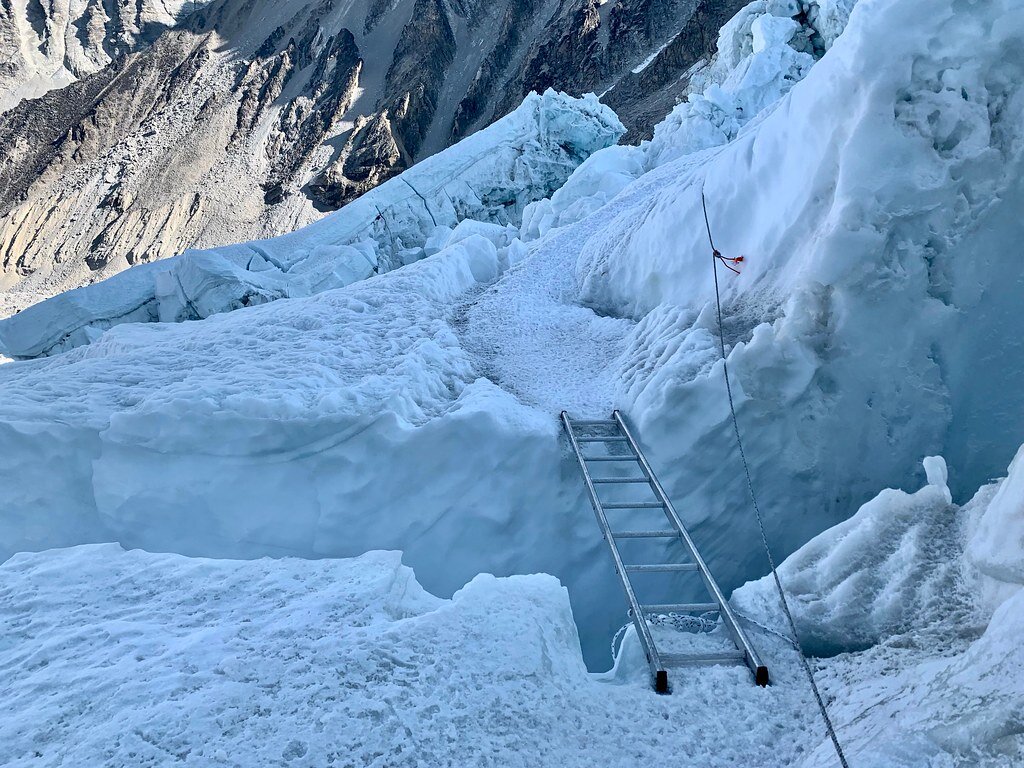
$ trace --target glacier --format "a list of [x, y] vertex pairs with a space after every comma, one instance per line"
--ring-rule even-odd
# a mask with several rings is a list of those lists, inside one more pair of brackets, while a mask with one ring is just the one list
[[[426, 592], [397, 552], [369, 552], [347, 560], [210, 560], [144, 552], [107, 544], [17, 555], [0, 566], [0, 617], [7, 629], [0, 659], [7, 683], [0, 691], [0, 706], [24, 716], [0, 720], [7, 765], [105, 764], [128, 754], [139, 764], [232, 765], [265, 764], [399, 766], [431, 764], [527, 766], [630, 766], [672, 755], [675, 764], [708, 768], [742, 765], [816, 767], [835, 763], [791, 648], [774, 633], [780, 626], [773, 585], [764, 579], [737, 589], [733, 601], [773, 671], [774, 686], [756, 688], [743, 667], [717, 667], [677, 677], [672, 696], [656, 696], [648, 690], [646, 664], [628, 633], [611, 674], [587, 674], [566, 589], [550, 576], [475, 577], [446, 601]], [[1013, 684], [1024, 676], [1024, 579], [1001, 580], [981, 570], [972, 555], [978, 521], [1015, 505], [1014, 525], [1023, 523], [1022, 464], [1014, 463], [1007, 478], [984, 487], [963, 508], [951, 503], [942, 475], [913, 493], [885, 490], [842, 525], [810, 541], [781, 566], [797, 598], [801, 630], [860, 640], [864, 629], [885, 629], [884, 638], [814, 661], [851, 763], [864, 768], [966, 765], [993, 768], [1011, 765], [1024, 753], [1024, 690]], [[907, 588], [943, 592], [897, 618], [892, 608], [907, 605]], [[1017, 548], [1013, 565], [1024, 566], [1024, 554]]]
[[[433, 255], [347, 286], [210, 315], [195, 323], [121, 323], [62, 355], [1, 365], [0, 484], [3, 554], [102, 541], [203, 557], [347, 557], [378, 548], [401, 549], [427, 589], [446, 597], [480, 571], [552, 573], [569, 587], [588, 660], [599, 665], [620, 619], [602, 596], [617, 589], [593, 530], [578, 472], [560, 440], [557, 412], [600, 417], [616, 406], [632, 421], [666, 488], [726, 587], [734, 587], [765, 570], [736, 458], [718, 357], [710, 256], [700, 202], [703, 189], [718, 247], [747, 257], [742, 276], [723, 275], [727, 344], [756, 484], [766, 501], [768, 535], [783, 556], [850, 515], [880, 487], [911, 487], [919, 480], [921, 456], [943, 454], [956, 469], [950, 486], [956, 499], [1004, 466], [1021, 442], [1014, 359], [1006, 345], [982, 385], [972, 373], [990, 354], [991, 323], [1010, 322], [1015, 295], [1006, 243], [1017, 227], [1022, 96], [1013, 46], [1024, 34], [1008, 3], [993, 3], [989, 24], [970, 25], [954, 4], [901, 34], [920, 7], [912, 0], [862, 0], [829, 47], [799, 81], [780, 76], [776, 100], [723, 143], [671, 158], [667, 143], [692, 133], [670, 130], [641, 148], [598, 148], [618, 130], [596, 102], [581, 145], [593, 153], [546, 203], [523, 201], [523, 225], [466, 219], [454, 229], [436, 227], [401, 177], [380, 188], [408, 203], [410, 235]], [[772, 2], [725, 29], [721, 49], [740, 73], [799, 60], [809, 31], [775, 21], [794, 7]], [[345, 211], [278, 241], [268, 253], [296, 259], [341, 221], [370, 227], [376, 216], [372, 199], [362, 220]], [[5, 340], [16, 326], [54, 342], [67, 332], [59, 297], [4, 323]], [[136, 282], [150, 291], [163, 261], [70, 295], [123, 297], [108, 286]], [[581, 106], [550, 94], [532, 99], [517, 120], [552, 101], [567, 133]], [[743, 103], [766, 79], [719, 76], [715, 88]], [[534, 225], [541, 211], [572, 198], [584, 205], [552, 225]], [[665, 121], [669, 125], [704, 102], [696, 95]], [[942, 137], [921, 135], [940, 106]], [[455, 165], [461, 144], [433, 160]], [[251, 257], [261, 243], [227, 249]], [[483, 131], [471, 147], [493, 144]]]
[[[586, 145], [556, 184], [549, 177], [514, 202], [514, 217], [477, 209], [434, 222], [414, 175], [389, 181], [408, 215], [398, 247], [371, 206], [352, 226], [380, 228], [317, 252], [330, 221], [271, 243], [246, 244], [129, 270], [114, 280], [28, 310], [0, 325], [8, 355], [33, 358], [0, 364], [0, 558], [7, 558], [4, 608], [17, 618], [18, 590], [41, 593], [55, 627], [83, 600], [52, 574], [80, 571], [96, 584], [137, 573], [218, 572], [258, 607], [280, 588], [323, 577], [335, 588], [311, 612], [376, 610], [366, 635], [329, 664], [360, 669], [356, 697], [390, 674], [402, 681], [384, 700], [351, 704], [345, 724], [372, 724], [374, 759], [414, 764], [410, 739], [424, 756], [486, 743], [497, 764], [538, 764], [537, 753], [489, 740], [498, 732], [554, 745], [541, 764], [592, 764], [594, 739], [610, 764], [636, 765], [636, 750], [671, 745], [692, 764], [824, 765], [832, 758], [782, 627], [737, 453], [723, 384], [709, 228], [725, 256], [744, 257], [739, 275], [720, 269], [728, 362], [754, 480], [799, 628], [857, 766], [1011, 765], [1022, 756], [1021, 694], [1022, 542], [1022, 413], [1016, 308], [1022, 280], [1014, 262], [1024, 193], [1024, 19], [1012, 0], [869, 0], [803, 4], [756, 0], [726, 26], [696, 91], [639, 147], [612, 146], [618, 123], [591, 98]], [[641, 691], [645, 673], [628, 630], [608, 673], [608, 644], [624, 621], [613, 574], [557, 422], [558, 411], [603, 418], [614, 407], [623, 411], [698, 544], [768, 658], [778, 685], [754, 696], [745, 670], [718, 668], [680, 679], [672, 704]], [[227, 669], [299, 724], [264, 736], [297, 760], [315, 760], [328, 749], [309, 721], [318, 693], [276, 701], [275, 683]], [[140, 724], [130, 737], [197, 761], [179, 724], [165, 733]], [[19, 698], [76, 652], [56, 643], [9, 695]], [[162, 303], [163, 315], [131, 317], [105, 307], [133, 291]], [[177, 678], [140, 650], [147, 674], [134, 697]], [[240, 613], [218, 619], [232, 648], [252, 648]], [[240, 259], [271, 265], [247, 303]], [[38, 637], [25, 630], [3, 663], [20, 670]], [[446, 698], [471, 704], [453, 713], [431, 698], [440, 681], [461, 687]], [[209, 749], [228, 756], [254, 734], [234, 730]], [[263, 647], [296, 639], [283, 617]], [[364, 581], [372, 575], [411, 594], [410, 603]], [[410, 705], [439, 728], [402, 723]], [[27, 755], [38, 736], [10, 731]], [[75, 707], [60, 691], [39, 707]], [[200, 579], [179, 589], [204, 601]], [[200, 653], [160, 657], [193, 666]], [[578, 108], [570, 108], [563, 129], [572, 136]], [[188, 625], [186, 607], [165, 619]], [[452, 746], [474, 721], [485, 726]]]
[[335, 212], [302, 229], [272, 239], [203, 250], [189, 250], [179, 256], [141, 265], [102, 281], [63, 293], [0, 321], [0, 349], [12, 357], [32, 357], [59, 352], [92, 341], [106, 329], [121, 323], [185, 321], [285, 298], [301, 297], [344, 286], [436, 253], [462, 220], [505, 225], [518, 224], [525, 205], [553, 193], [585, 158], [612, 143], [626, 131], [614, 113], [592, 95], [577, 99], [550, 90], [528, 96], [519, 108], [453, 147], [434, 155]]

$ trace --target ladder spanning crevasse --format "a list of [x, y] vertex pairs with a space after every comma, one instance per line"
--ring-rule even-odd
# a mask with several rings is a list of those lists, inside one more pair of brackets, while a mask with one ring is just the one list
[[[580, 466], [601, 532], [608, 545], [628, 603], [630, 615], [650, 668], [655, 689], [660, 693], [669, 693], [668, 668], [727, 663], [745, 663], [750, 669], [757, 684], [763, 686], [769, 683], [769, 674], [738, 623], [736, 617], [655, 475], [618, 411], [614, 411], [610, 420], [572, 420], [564, 410], [560, 417]], [[648, 617], [663, 614], [700, 614], [716, 612], [736, 649], [722, 652], [660, 653], [653, 638]], [[697, 572], [711, 600], [704, 603], [674, 603], [644, 604], [640, 602], [630, 577], [634, 574], [659, 572]], [[628, 539], [662, 540], [676, 543], [689, 559], [685, 562], [659, 562], [628, 564], [623, 562], [619, 542]], [[613, 530], [609, 523], [606, 510], [636, 511], [644, 509], [661, 509], [670, 527], [662, 529]], [[603, 501], [596, 489], [615, 485], [647, 485], [653, 492], [655, 500]], [[639, 469], [639, 474], [595, 477], [591, 475], [591, 464]], [[583, 445], [604, 446], [604, 453], [584, 453]]]

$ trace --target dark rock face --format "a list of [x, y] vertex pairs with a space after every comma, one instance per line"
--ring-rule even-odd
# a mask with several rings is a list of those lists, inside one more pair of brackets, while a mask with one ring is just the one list
[[[519, 72], [507, 71], [501, 97], [488, 120], [492, 120], [511, 109], [517, 100], [530, 91], [553, 87], [573, 93], [592, 91], [604, 94], [631, 76], [630, 68], [640, 63], [665, 40], [689, 22], [694, 10], [694, 0], [619, 0], [601, 6], [597, 0], [563, 0], [559, 13], [542, 34], [531, 41]], [[635, 125], [648, 132], [675, 105], [675, 98], [666, 97], [660, 107], [651, 114], [641, 114], [635, 121], [627, 104], [619, 116], [631, 130]], [[483, 114], [472, 106], [481, 100], [471, 93], [464, 103], [464, 111], [477, 119]], [[456, 121], [454, 135], [462, 135], [465, 118]], [[507, 55], [496, 47], [493, 55], [499, 58]], [[685, 71], [683, 67], [675, 70], [677, 75]], [[731, 17], [731, 11], [722, 21]]]
[[[187, 248], [269, 236], [303, 225], [357, 197], [430, 153], [483, 127], [515, 108], [529, 91], [551, 87], [573, 93], [604, 92], [635, 138], [645, 136], [673, 105], [685, 86], [684, 71], [713, 50], [718, 28], [744, 3], [733, 0], [497, 0], [369, 0], [361, 5], [325, 0], [198, 0], [86, 0], [80, 17], [70, 20], [76, 47], [65, 68], [79, 79], [0, 113], [0, 291], [19, 285], [46, 295], [134, 263], [159, 258]], [[26, 34], [53, 46], [47, 5], [30, 1], [27, 16], [9, 0], [0, 0], [0, 52], [13, 49]], [[4, 109], [5, 72], [18, 78], [21, 64], [0, 60], [0, 110]], [[670, 39], [671, 43], [638, 75], [630, 71]]]
[[[57, 260], [67, 257], [59, 233], [65, 195], [55, 198], [32, 194], [38, 189], [51, 189], [71, 169], [99, 161], [109, 147], [136, 133], [144, 133], [147, 125], [182, 93], [193, 91], [198, 73], [211, 57], [206, 38], [175, 34], [163, 37], [145, 53], [123, 56], [113, 65], [67, 87], [27, 102], [0, 116], [0, 145], [10, 148], [0, 158], [0, 264], [5, 272], [12, 270], [23, 276], [33, 273], [54, 248]], [[95, 199], [96, 225], [84, 254], [91, 270], [107, 264], [106, 252], [119, 229], [118, 221], [131, 205], [130, 199], [113, 188]]]
[[639, 73], [629, 72], [605, 94], [604, 101], [621, 115], [628, 131], [623, 141], [628, 143], [651, 137], [654, 125], [665, 115], [664, 105], [676, 103], [686, 91], [690, 79], [684, 74], [702, 60], [708, 59], [717, 52], [717, 33], [725, 23], [747, 4], [747, 0], [700, 0], [692, 14], [673, 40]]
[[342, 151], [310, 184], [309, 193], [328, 210], [337, 208], [391, 177], [402, 162], [403, 155], [396, 141], [387, 111], [365, 118], [359, 118]]
[[472, 125], [484, 115], [493, 93], [501, 86], [504, 73], [509, 69], [517, 53], [524, 43], [524, 32], [529, 32], [530, 21], [537, 13], [542, 3], [538, 0], [524, 0], [519, 3], [512, 3], [506, 7], [501, 17], [494, 46], [477, 71], [464, 98], [458, 104], [453, 120], [451, 135], [454, 142], [468, 134]]
[[342, 150], [307, 189], [317, 203], [328, 208], [340, 206], [407, 168], [414, 160], [436, 114], [438, 92], [456, 52], [455, 39], [443, 0], [416, 0], [411, 19], [403, 28], [384, 82], [386, 98], [382, 110], [358, 121]]
[[385, 89], [389, 96], [385, 108], [390, 113], [396, 137], [405, 157], [412, 159], [416, 154], [435, 115], [438, 91], [454, 58], [457, 47], [444, 0], [416, 0], [412, 19], [403, 30], [385, 81]]

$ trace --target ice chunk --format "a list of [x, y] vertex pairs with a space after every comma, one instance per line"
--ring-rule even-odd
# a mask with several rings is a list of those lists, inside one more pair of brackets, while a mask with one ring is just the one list
[[943, 494], [948, 502], [952, 503], [952, 496], [948, 488], [948, 471], [945, 460], [940, 456], [928, 456], [923, 461], [923, 466], [926, 473], [928, 484], [939, 489]]
[[1011, 462], [1007, 478], [1003, 480], [992, 498], [983, 508], [974, 524], [974, 529], [968, 543], [967, 552], [972, 564], [988, 576], [999, 581], [1024, 584], [1024, 445]]
[[[655, 129], [653, 140], [638, 147], [613, 146], [598, 152], [581, 165], [552, 197], [529, 205], [524, 215], [522, 229], [525, 239], [534, 239], [591, 215], [646, 172], [677, 159], [722, 145], [734, 139], [753, 118], [779, 101], [809, 71], [815, 59], [808, 38], [819, 33], [796, 0], [754, 0], [721, 28], [713, 63], [690, 73], [689, 95]], [[827, 17], [832, 43], [846, 22], [846, 16], [830, 2]], [[817, 13], [818, 5], [810, 3], [811, 12]]]
[[[786, 559], [778, 568], [806, 653], [819, 656], [863, 649], [914, 626], [919, 616], [935, 614], [951, 601], [958, 589], [962, 535], [955, 507], [951, 506], [945, 485], [935, 483], [939, 463], [931, 456], [925, 463], [930, 470], [929, 485], [912, 494], [888, 489], [861, 507], [853, 517], [818, 535]], [[773, 579], [767, 576], [736, 591], [734, 601], [740, 610], [786, 631]]]

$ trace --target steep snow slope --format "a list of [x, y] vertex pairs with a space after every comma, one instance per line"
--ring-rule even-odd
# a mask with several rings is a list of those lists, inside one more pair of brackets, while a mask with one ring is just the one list
[[[700, 193], [705, 186], [717, 242], [730, 255], [747, 255], [743, 276], [724, 275], [728, 342], [740, 414], [772, 541], [783, 555], [850, 514], [880, 485], [913, 487], [921, 456], [943, 450], [955, 460], [955, 497], [1006, 464], [1022, 432], [1014, 385], [1022, 363], [1010, 344], [977, 391], [972, 371], [986, 360], [995, 319], [1013, 323], [1012, 243], [1019, 230], [1022, 92], [1018, 74], [1024, 23], [1008, 1], [965, 9], [951, 0], [925, 10], [922, 0], [862, 0], [827, 53], [807, 72], [799, 41], [807, 36], [797, 5], [756, 3], [732, 28], [720, 49], [733, 52], [705, 94], [676, 109], [649, 145], [594, 154], [553, 198], [524, 213], [529, 254], [498, 236], [467, 238], [414, 265], [324, 294], [238, 310], [191, 323], [117, 326], [90, 344], [54, 358], [0, 366], [5, 395], [0, 436], [1, 514], [9, 551], [117, 539], [126, 545], [209, 556], [352, 555], [378, 547], [403, 548], [427, 588], [446, 596], [480, 570], [507, 573], [543, 570], [563, 579], [575, 604], [587, 658], [599, 662], [621, 615], [607, 602], [614, 589], [575, 468], [559, 440], [557, 411], [598, 416], [616, 404], [625, 411], [722, 581], [730, 588], [765, 570], [732, 441], [721, 375]], [[994, 416], [981, 407], [990, 387], [1006, 391]], [[781, 99], [749, 118], [773, 93]]]
[[[587, 676], [564, 589], [548, 576], [476, 577], [446, 602], [424, 592], [396, 552], [372, 552], [351, 560], [200, 561], [98, 545], [14, 557], [0, 567], [0, 616], [7, 629], [0, 659], [7, 684], [0, 691], [0, 707], [18, 715], [0, 720], [6, 762], [12, 766], [109, 763], [211, 765], [373, 765], [629, 766], [671, 758], [674, 765], [708, 768], [743, 765], [815, 768], [836, 763], [792, 651], [775, 635], [747, 622], [773, 672], [774, 686], [757, 688], [743, 667], [703, 668], [675, 675], [672, 696], [656, 696], [648, 686], [646, 667], [628, 635], [613, 674]], [[1023, 523], [1019, 462], [1006, 481], [984, 489], [962, 510], [949, 503], [940, 461], [932, 458], [932, 483], [914, 494], [885, 491], [840, 527], [826, 532], [781, 565], [784, 580], [794, 591], [802, 631], [858, 648], [814, 663], [851, 763], [862, 768], [912, 768], [953, 765], [1005, 768], [1024, 759], [1023, 693], [1018, 683], [1024, 673], [1024, 579], [997, 580], [978, 571], [964, 544], [984, 554], [1011, 554], [1017, 574], [1024, 565], [1020, 549], [987, 548], [970, 529], [992, 514], [1017, 527]], [[738, 607], [770, 626], [779, 619], [772, 585], [764, 580], [737, 590]], [[916, 602], [914, 591], [942, 591], [942, 598]]]

